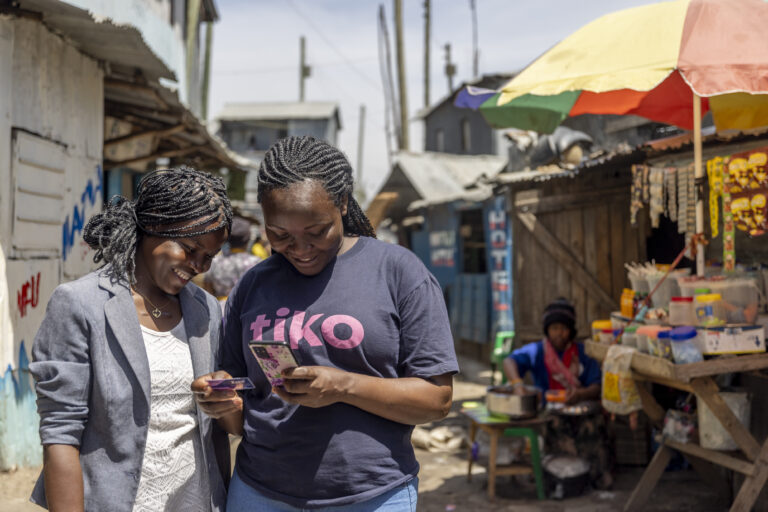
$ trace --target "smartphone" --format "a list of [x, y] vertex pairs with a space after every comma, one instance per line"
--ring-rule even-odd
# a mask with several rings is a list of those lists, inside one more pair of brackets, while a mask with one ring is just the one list
[[243, 390], [254, 389], [255, 387], [252, 381], [247, 377], [236, 377], [238, 378], [220, 379], [212, 379], [208, 381], [208, 385], [214, 390]]
[[250, 341], [249, 346], [251, 351], [268, 380], [272, 386], [283, 386], [282, 372], [286, 369], [299, 366], [298, 362], [287, 342], [273, 341]]

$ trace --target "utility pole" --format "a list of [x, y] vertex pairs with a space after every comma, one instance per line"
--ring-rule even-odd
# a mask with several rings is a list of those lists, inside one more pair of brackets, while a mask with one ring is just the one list
[[479, 64], [478, 59], [479, 55], [478, 44], [478, 32], [477, 17], [476, 0], [469, 0], [472, 17], [473, 48], [473, 75], [475, 78], [479, 77]]
[[364, 136], [365, 126], [366, 108], [364, 104], [361, 103], [359, 113], [359, 126], [357, 150], [356, 186], [355, 191], [356, 198], [361, 205], [364, 203], [366, 195], [362, 183], [363, 161]]
[[206, 34], [204, 60], [204, 65], [201, 89], [201, 118], [206, 122], [208, 118], [208, 104], [209, 94], [208, 96], [211, 68], [211, 58], [213, 34], [213, 22], [205, 22]]
[[409, 144], [408, 115], [405, 64], [405, 60], [403, 36], [402, 5], [402, 0], [394, 0], [394, 11], [396, 39], [396, 53], [398, 72], [398, 79], [400, 106], [400, 118], [401, 128], [399, 145], [401, 150], [409, 150]]
[[450, 94], [453, 90], [453, 77], [456, 73], [456, 67], [451, 61], [451, 46], [449, 42], [444, 45], [445, 53], [445, 73], [447, 78], [448, 84], [448, 93]]
[[389, 39], [386, 20], [384, 5], [380, 3], [379, 7], [378, 24], [378, 42], [380, 71], [382, 80], [386, 113], [385, 118], [385, 130], [388, 164], [391, 168], [393, 151], [392, 148], [392, 131], [394, 126], [395, 137], [399, 140], [399, 115], [396, 113], [397, 109], [394, 98], [394, 88]]
[[424, 45], [424, 49], [425, 53], [424, 58], [424, 108], [429, 107], [430, 103], [430, 29], [431, 21], [430, 0], [424, 0], [424, 11], [425, 27], [424, 32], [425, 36]]
[[300, 45], [299, 88], [299, 101], [302, 102], [305, 100], [305, 79], [311, 77], [311, 68], [306, 62], [305, 37], [301, 35], [300, 40]]

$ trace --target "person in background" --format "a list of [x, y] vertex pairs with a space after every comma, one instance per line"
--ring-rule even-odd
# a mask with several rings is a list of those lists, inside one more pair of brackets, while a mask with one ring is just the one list
[[188, 385], [197, 376], [212, 371], [219, 338], [221, 311], [215, 299], [190, 282], [194, 275], [204, 272], [228, 236], [232, 215], [224, 184], [219, 178], [188, 168], [153, 171], [140, 181], [135, 202], [116, 195], [85, 227], [83, 238], [95, 252], [94, 262], [105, 262], [105, 266], [75, 281], [58, 286], [49, 301], [46, 314], [34, 340], [30, 370], [34, 377], [44, 458], [44, 468], [30, 500], [50, 510], [134, 512], [223, 512], [230, 469], [228, 435], [209, 417], [199, 412]]
[[[572, 405], [587, 401], [598, 401], [601, 397], [601, 370], [598, 362], [586, 355], [583, 343], [576, 342], [576, 319], [574, 307], [564, 298], [558, 298], [546, 307], [543, 316], [543, 329], [545, 336], [542, 340], [528, 344], [512, 352], [504, 361], [504, 371], [509, 383], [518, 395], [526, 393], [523, 378], [530, 371], [535, 385], [544, 395], [547, 390], [561, 390], [565, 392], [565, 404]], [[564, 453], [581, 456], [590, 462], [592, 483], [596, 488], [604, 489], [612, 486], [611, 461], [604, 418], [599, 408], [592, 414], [568, 416], [555, 414], [547, 425], [546, 438], [547, 449], [551, 453]]]
[[[267, 151], [258, 173], [258, 193], [273, 254], [244, 275], [227, 300], [219, 365], [222, 370], [196, 379], [192, 386], [201, 407], [231, 433], [242, 436], [227, 505], [230, 512], [296, 512], [308, 509], [327, 509], [340, 512], [416, 510], [419, 466], [411, 442], [412, 426], [445, 418], [452, 404], [452, 377], [458, 370], [447, 312], [440, 286], [416, 255], [403, 247], [378, 241], [369, 221], [353, 196], [353, 171], [343, 152], [314, 137], [292, 137], [279, 140]], [[272, 388], [249, 349], [251, 340], [286, 340], [301, 365], [283, 372], [284, 385]], [[257, 388], [244, 392], [242, 398], [210, 390], [207, 379], [248, 375]]]
[[229, 294], [242, 275], [249, 269], [263, 260], [247, 251], [250, 241], [250, 221], [236, 215], [233, 219], [232, 228], [229, 238], [229, 250], [220, 252], [213, 260], [208, 271], [205, 275], [205, 281], [211, 288], [223, 306]]
[[261, 237], [261, 231], [257, 231], [254, 242], [251, 248], [251, 253], [256, 256], [262, 259], [266, 259], [270, 254], [269, 242]]

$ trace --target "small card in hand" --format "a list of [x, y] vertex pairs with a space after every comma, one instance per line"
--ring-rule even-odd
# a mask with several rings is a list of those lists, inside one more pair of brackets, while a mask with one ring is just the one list
[[251, 380], [247, 377], [237, 377], [239, 378], [221, 379], [212, 379], [208, 381], [208, 385], [214, 390], [243, 390], [252, 389], [255, 387]]

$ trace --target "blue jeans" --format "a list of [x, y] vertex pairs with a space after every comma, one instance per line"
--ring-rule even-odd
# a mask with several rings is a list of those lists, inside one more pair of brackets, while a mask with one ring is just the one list
[[[320, 510], [331, 512], [415, 512], [417, 503], [418, 477], [416, 477], [388, 492], [363, 502], [345, 505], [325, 507]], [[283, 502], [268, 498], [241, 480], [235, 470], [230, 483], [227, 501], [227, 512], [302, 512], [312, 510], [297, 508]]]

